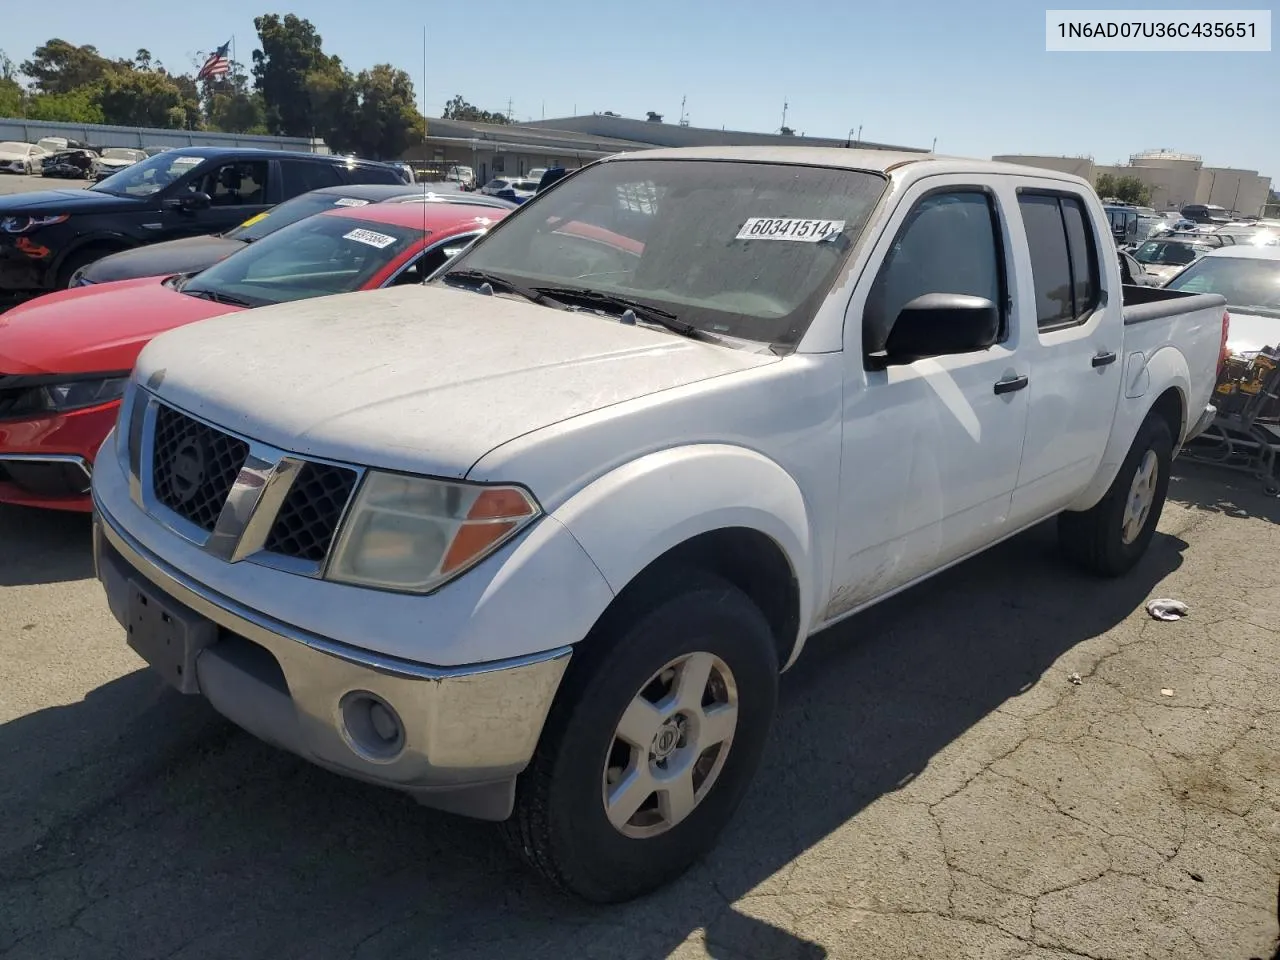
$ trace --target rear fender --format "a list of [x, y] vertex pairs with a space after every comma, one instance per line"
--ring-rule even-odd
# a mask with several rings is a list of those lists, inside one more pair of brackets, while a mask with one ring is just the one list
[[1124, 392], [1117, 406], [1111, 432], [1100, 464], [1092, 484], [1066, 509], [1074, 511], [1086, 510], [1094, 506], [1105, 496], [1130, 449], [1139, 429], [1161, 396], [1171, 388], [1177, 391], [1181, 408], [1181, 424], [1173, 439], [1175, 452], [1179, 449], [1188, 428], [1187, 406], [1190, 393], [1190, 377], [1187, 363], [1181, 351], [1172, 346], [1162, 346], [1144, 361], [1141, 353], [1136, 352], [1125, 358], [1124, 375]]
[[820, 574], [804, 496], [793, 478], [779, 464], [756, 452], [737, 446], [708, 444], [672, 448], [638, 458], [592, 482], [553, 513], [589, 555], [615, 594], [663, 554], [696, 536], [725, 528], [747, 528], [768, 536], [786, 555], [799, 588], [799, 628], [787, 666], [796, 658], [813, 617]]

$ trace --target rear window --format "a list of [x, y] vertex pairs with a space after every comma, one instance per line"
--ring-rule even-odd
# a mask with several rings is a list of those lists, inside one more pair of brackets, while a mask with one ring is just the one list
[[1078, 197], [1068, 194], [1021, 192], [1019, 204], [1031, 257], [1038, 326], [1042, 331], [1084, 322], [1099, 302], [1099, 267], [1094, 237], [1082, 202]]
[[283, 227], [323, 211], [337, 208], [368, 205], [369, 201], [326, 192], [305, 194], [289, 200], [251, 218], [224, 235], [229, 238], [250, 242], [257, 241]]

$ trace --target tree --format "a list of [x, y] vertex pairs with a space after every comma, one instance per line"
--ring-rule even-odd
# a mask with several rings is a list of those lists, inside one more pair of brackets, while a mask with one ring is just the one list
[[1123, 202], [1142, 206], [1149, 205], [1151, 194], [1150, 188], [1137, 177], [1130, 175], [1119, 178], [1115, 184], [1115, 196]]
[[460, 94], [448, 101], [442, 114], [442, 119], [500, 124], [506, 124], [510, 122], [504, 114], [480, 109], [469, 103]]
[[65, 94], [103, 81], [106, 75], [119, 66], [101, 56], [93, 45], [77, 46], [55, 37], [35, 49], [32, 59], [22, 63], [21, 72], [32, 79], [34, 89], [41, 93]]
[[253, 72], [255, 89], [261, 94], [265, 105], [267, 125], [273, 134], [285, 136], [311, 136], [319, 125], [314, 116], [309, 82], [318, 71], [329, 85], [337, 72], [343, 72], [340, 59], [323, 54], [322, 39], [310, 22], [293, 14], [279, 15], [271, 14], [254, 18], [262, 49], [253, 51]]
[[411, 143], [420, 142], [425, 134], [425, 120], [416, 108], [413, 84], [408, 74], [388, 64], [380, 64], [359, 74], [350, 86], [353, 95], [347, 103], [347, 121], [340, 124], [332, 124], [325, 137], [328, 143], [340, 152], [353, 152], [376, 159], [397, 159]]
[[1101, 198], [1113, 198], [1117, 197], [1117, 178], [1108, 173], [1102, 173], [1097, 176], [1095, 182], [1096, 191]]
[[36, 94], [26, 99], [26, 118], [36, 120], [77, 123], [105, 123], [105, 118], [98, 100], [99, 89], [95, 84], [65, 93]]
[[20, 117], [24, 115], [25, 109], [25, 92], [15, 78], [16, 70], [13, 63], [4, 52], [0, 50], [0, 117]]
[[187, 117], [181, 90], [165, 73], [134, 71], [108, 72], [103, 81], [99, 102], [106, 123], [128, 126], [174, 128], [182, 129], [185, 125]]

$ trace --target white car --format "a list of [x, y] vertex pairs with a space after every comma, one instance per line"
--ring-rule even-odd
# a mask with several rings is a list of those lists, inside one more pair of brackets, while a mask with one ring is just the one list
[[93, 170], [95, 179], [101, 180], [148, 158], [146, 152], [140, 149], [110, 147], [103, 150], [94, 164]]
[[23, 142], [9, 141], [0, 143], [0, 171], [21, 174], [30, 176], [41, 171], [44, 158], [49, 155], [48, 151], [38, 145]]
[[1280, 246], [1258, 246], [1241, 244], [1211, 251], [1180, 272], [1165, 285], [1165, 289], [1193, 293], [1212, 293], [1224, 297], [1231, 317], [1227, 348], [1229, 352], [1247, 356], [1267, 347], [1280, 348]]
[[496, 225], [425, 285], [317, 299], [222, 316], [163, 334], [144, 348], [92, 475], [96, 569], [130, 645], [170, 682], [264, 739], [339, 773], [406, 791], [424, 804], [506, 823], [516, 850], [559, 886], [593, 901], [626, 900], [671, 880], [710, 849], [745, 793], [766, 748], [781, 672], [795, 662], [810, 635], [1052, 516], [1068, 556], [1097, 575], [1121, 575], [1139, 562], [1156, 531], [1176, 451], [1207, 424], [1225, 320], [1222, 297], [1122, 286], [1108, 219], [1087, 181], [1055, 171], [921, 154], [824, 148], [720, 147], [621, 154], [586, 167]]

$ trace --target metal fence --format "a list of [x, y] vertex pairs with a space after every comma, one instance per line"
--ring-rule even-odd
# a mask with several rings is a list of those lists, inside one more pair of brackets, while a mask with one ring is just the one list
[[212, 146], [241, 147], [309, 152], [323, 154], [331, 152], [323, 140], [214, 132], [67, 123], [10, 118], [0, 118], [0, 141], [36, 142], [42, 138], [57, 137], [76, 140], [101, 147], [126, 147], [130, 148]]

